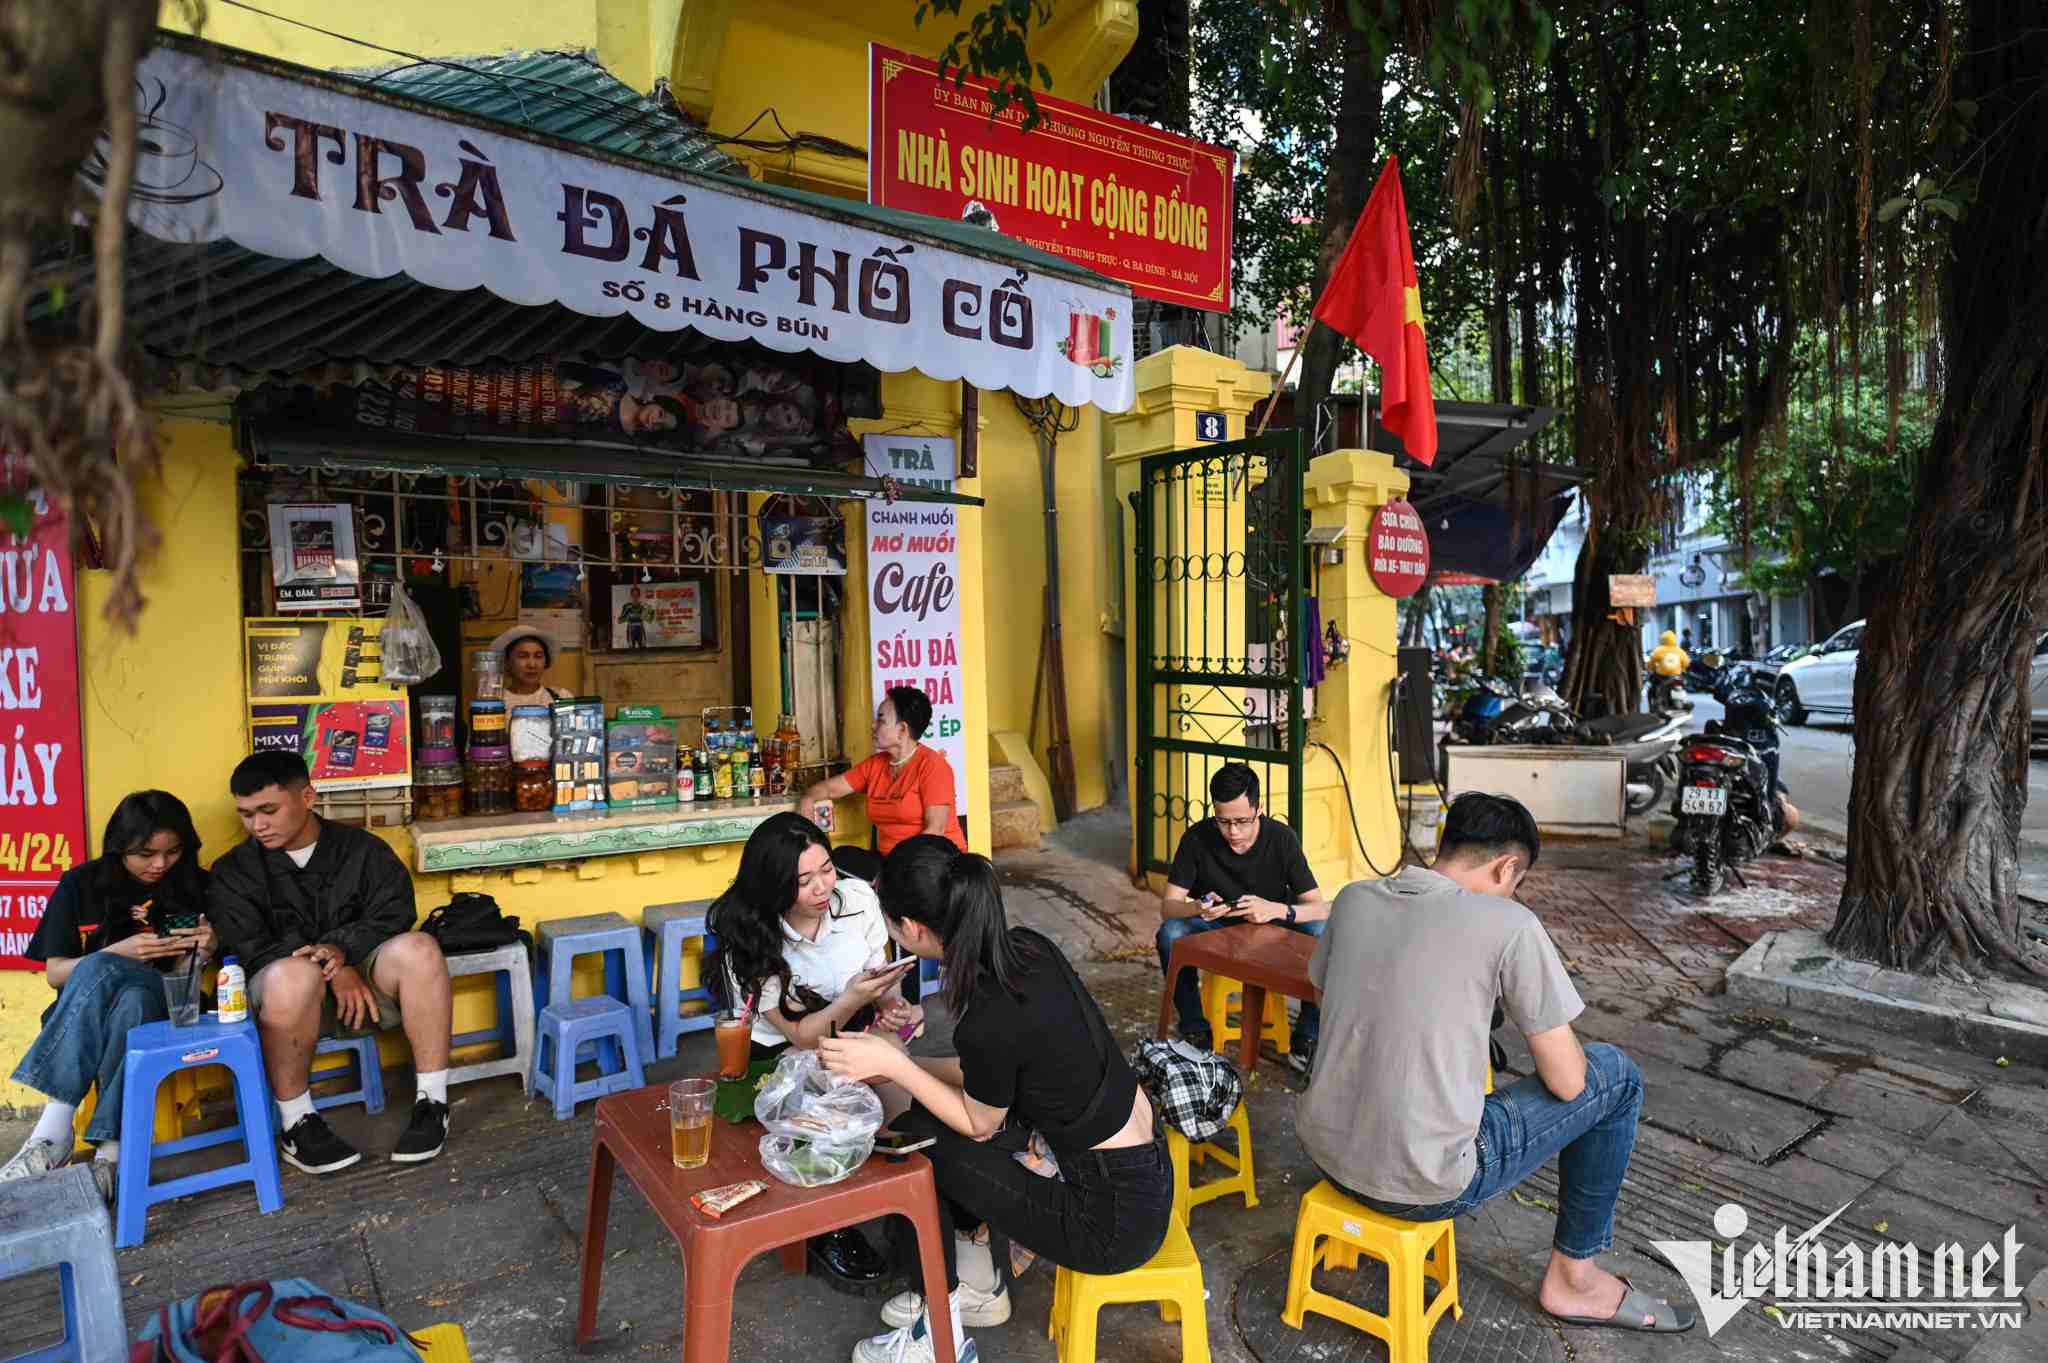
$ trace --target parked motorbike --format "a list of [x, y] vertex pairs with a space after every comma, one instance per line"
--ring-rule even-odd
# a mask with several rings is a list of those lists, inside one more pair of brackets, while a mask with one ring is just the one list
[[1589, 745], [1621, 748], [1626, 766], [1626, 806], [1629, 816], [1639, 815], [1655, 807], [1680, 778], [1679, 751], [1688, 714], [1683, 711], [1675, 713], [1624, 714], [1583, 722], [1579, 726], [1580, 741]]
[[1756, 685], [1742, 684], [1727, 695], [1725, 719], [1708, 722], [1704, 732], [1681, 745], [1678, 795], [1672, 810], [1676, 823], [1672, 844], [1674, 855], [1692, 857], [1691, 886], [1701, 896], [1717, 893], [1728, 873], [1740, 877], [1733, 867], [1757, 859], [1783, 833], [1783, 810], [1778, 798], [1779, 720], [1769, 694]]
[[1588, 744], [1622, 749], [1626, 768], [1628, 814], [1635, 815], [1654, 807], [1678, 777], [1676, 753], [1683, 734], [1686, 712], [1618, 715], [1582, 721], [1549, 683], [1531, 680], [1517, 694], [1505, 682], [1481, 678], [1482, 689], [1469, 698], [1453, 729], [1452, 739], [1462, 743], [1531, 745]]
[[1689, 692], [1713, 694], [1723, 678], [1726, 668], [1726, 656], [1719, 650], [1704, 650], [1690, 656], [1689, 664], [1683, 676], [1683, 688]]

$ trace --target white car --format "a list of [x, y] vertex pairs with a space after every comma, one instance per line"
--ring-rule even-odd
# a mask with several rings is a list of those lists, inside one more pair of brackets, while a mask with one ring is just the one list
[[[1852, 718], [1855, 672], [1866, 621], [1859, 620], [1842, 628], [1808, 655], [1785, 664], [1778, 674], [1773, 695], [1780, 712], [1788, 723], [1802, 724], [1810, 714], [1824, 714]], [[2040, 710], [2044, 695], [2037, 685], [2035, 695], [2037, 723], [2047, 718]]]

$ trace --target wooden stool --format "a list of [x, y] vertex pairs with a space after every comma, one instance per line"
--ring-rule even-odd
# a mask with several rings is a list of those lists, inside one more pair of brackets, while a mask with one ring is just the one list
[[[1241, 1101], [1227, 1123], [1236, 1133], [1236, 1149], [1234, 1153], [1208, 1141], [1191, 1143], [1186, 1136], [1170, 1126], [1167, 1131], [1169, 1155], [1175, 1176], [1175, 1210], [1183, 1224], [1187, 1224], [1192, 1207], [1229, 1195], [1243, 1195], [1247, 1209], [1259, 1205], [1255, 1188], [1253, 1155], [1247, 1108]], [[1198, 1187], [1190, 1183], [1190, 1163], [1199, 1164], [1212, 1159], [1233, 1172], [1226, 1177], [1209, 1180]]]
[[1169, 1217], [1168, 1235], [1156, 1255], [1145, 1265], [1118, 1275], [1094, 1275], [1058, 1268], [1047, 1334], [1054, 1339], [1061, 1363], [1095, 1363], [1097, 1352], [1097, 1316], [1102, 1305], [1157, 1301], [1162, 1321], [1181, 1322], [1182, 1363], [1211, 1363], [1206, 1318], [1206, 1296], [1200, 1264], [1178, 1210]]
[[[1326, 1180], [1303, 1196], [1297, 1220], [1283, 1321], [1296, 1329], [1303, 1328], [1306, 1311], [1316, 1311], [1378, 1337], [1389, 1346], [1390, 1363], [1427, 1363], [1429, 1336], [1446, 1309], [1462, 1318], [1457, 1286], [1454, 1226], [1453, 1221], [1410, 1222], [1381, 1214], [1344, 1195]], [[1316, 1266], [1334, 1269], [1356, 1268], [1361, 1251], [1388, 1265], [1388, 1307], [1385, 1316], [1314, 1290], [1311, 1279]], [[1434, 1298], [1425, 1301], [1424, 1278], [1436, 1278], [1439, 1286]]]
[[[1242, 986], [1238, 980], [1212, 973], [1204, 973], [1202, 984], [1203, 1010], [1214, 1039], [1213, 1046], [1217, 1054], [1227, 1054], [1226, 1044], [1240, 1039], [1242, 1023], [1228, 1022], [1229, 1015], [1241, 1000]], [[1272, 1042], [1280, 1055], [1290, 1054], [1291, 1030], [1284, 997], [1270, 991], [1265, 997], [1260, 1034], [1262, 1040]]]

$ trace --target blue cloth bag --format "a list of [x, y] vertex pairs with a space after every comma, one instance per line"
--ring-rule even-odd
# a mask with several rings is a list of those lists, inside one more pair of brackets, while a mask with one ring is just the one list
[[189, 1299], [164, 1305], [139, 1331], [131, 1348], [129, 1363], [421, 1363], [422, 1355], [415, 1342], [386, 1316], [371, 1308], [337, 1298], [306, 1279], [282, 1279], [213, 1287]]

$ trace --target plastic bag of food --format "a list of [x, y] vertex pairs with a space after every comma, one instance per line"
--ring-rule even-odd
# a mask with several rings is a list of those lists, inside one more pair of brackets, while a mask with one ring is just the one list
[[382, 660], [381, 677], [384, 682], [397, 685], [418, 685], [441, 671], [442, 661], [423, 613], [401, 584], [394, 584], [385, 624], [380, 635]]
[[758, 1144], [764, 1167], [784, 1182], [806, 1188], [824, 1186], [851, 1176], [869, 1157], [884, 1117], [880, 1099], [867, 1084], [829, 1074], [812, 1051], [790, 1049], [763, 1083], [755, 1102], [755, 1116], [770, 1132]]

